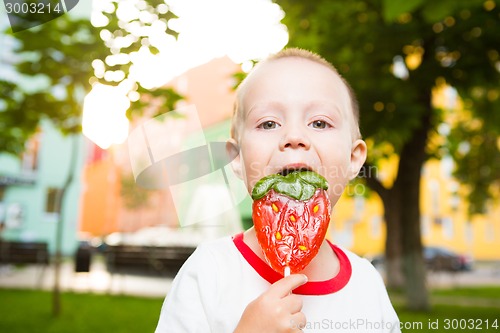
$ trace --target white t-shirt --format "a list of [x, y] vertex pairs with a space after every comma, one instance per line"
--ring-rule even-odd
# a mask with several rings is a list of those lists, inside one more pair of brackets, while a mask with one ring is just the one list
[[[227, 237], [200, 245], [178, 273], [166, 298], [161, 311], [156, 333], [210, 332], [217, 333], [232, 333], [237, 325], [246, 306], [269, 288], [271, 284], [282, 278], [243, 242], [243, 233], [232, 237]], [[400, 332], [399, 321], [390, 301], [381, 277], [372, 265], [367, 261], [346, 250], [330, 244], [340, 262], [340, 271], [333, 279], [319, 282], [311, 281], [293, 291], [303, 296], [303, 312], [308, 320], [303, 332]]]

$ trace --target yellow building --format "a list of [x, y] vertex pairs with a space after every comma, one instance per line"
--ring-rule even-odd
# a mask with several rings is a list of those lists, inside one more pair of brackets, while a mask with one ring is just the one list
[[[467, 213], [468, 205], [463, 195], [463, 189], [451, 175], [453, 163], [449, 158], [441, 160], [429, 160], [423, 168], [421, 198], [421, 229], [424, 245], [436, 245], [445, 247], [460, 253], [469, 255], [476, 260], [500, 260], [500, 205], [493, 203], [488, 204], [487, 214], [469, 217]], [[347, 247], [359, 254], [369, 256], [384, 252], [385, 232], [385, 225], [383, 215], [383, 207], [380, 198], [372, 191], [369, 197], [344, 195], [335, 208], [330, 231], [330, 236], [334, 241]], [[356, 193], [361, 194], [362, 188], [357, 188]]]
[[[468, 216], [468, 203], [466, 199], [466, 188], [458, 183], [452, 175], [454, 163], [451, 157], [445, 156], [441, 160], [433, 159], [426, 162], [423, 168], [422, 173], [420, 206], [421, 212], [421, 228], [422, 240], [424, 245], [442, 246], [460, 253], [465, 254], [476, 260], [500, 260], [500, 203], [492, 200], [487, 206], [486, 215]], [[343, 195], [335, 210], [330, 236], [337, 242], [362, 255], [371, 256], [384, 252], [385, 234], [385, 228], [382, 203], [379, 197], [372, 191], [369, 197]], [[457, 122], [471, 121], [470, 114], [464, 111], [455, 91], [443, 82], [438, 82], [439, 87], [434, 93], [433, 102], [435, 106], [447, 111], [445, 115], [447, 123], [442, 126], [447, 127]], [[397, 155], [384, 162], [376, 173], [380, 180], [386, 187], [390, 187], [397, 170]], [[430, 144], [441, 144], [446, 138], [442, 135], [436, 134], [430, 139]], [[353, 191], [359, 194], [364, 192], [362, 188]]]

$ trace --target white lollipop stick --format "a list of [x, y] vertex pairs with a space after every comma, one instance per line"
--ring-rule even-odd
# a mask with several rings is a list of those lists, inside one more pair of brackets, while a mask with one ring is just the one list
[[289, 266], [285, 266], [284, 271], [284, 277], [285, 277], [289, 276], [291, 272], [290, 273], [290, 268]]

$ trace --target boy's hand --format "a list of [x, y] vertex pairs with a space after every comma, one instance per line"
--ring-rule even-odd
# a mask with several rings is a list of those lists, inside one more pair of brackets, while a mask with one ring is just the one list
[[306, 321], [305, 315], [301, 312], [302, 308], [302, 298], [298, 295], [291, 294], [292, 290], [302, 285], [307, 282], [307, 276], [300, 274], [293, 274], [276, 282], [265, 292], [247, 306], [242, 316], [234, 333], [264, 332], [268, 333], [301, 332], [301, 328], [305, 327]]

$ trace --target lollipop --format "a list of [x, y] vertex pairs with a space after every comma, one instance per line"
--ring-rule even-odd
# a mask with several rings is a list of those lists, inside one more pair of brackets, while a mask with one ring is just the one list
[[326, 191], [328, 187], [327, 181], [323, 177], [312, 171], [294, 171], [284, 176], [280, 174], [275, 174], [265, 177], [258, 181], [252, 191], [253, 205], [252, 216], [258, 240], [268, 264], [277, 272], [286, 276], [289, 272], [296, 273], [305, 268], [318, 252], [326, 233], [330, 218], [330, 202]]

